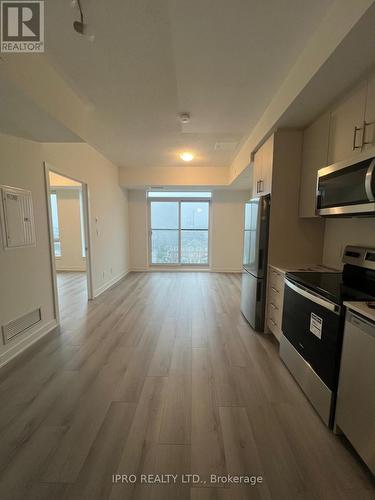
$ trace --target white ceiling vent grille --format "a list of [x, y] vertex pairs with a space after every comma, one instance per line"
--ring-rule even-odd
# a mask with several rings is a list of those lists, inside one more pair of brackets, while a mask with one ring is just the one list
[[2, 326], [3, 340], [5, 344], [18, 335], [37, 323], [41, 321], [41, 309], [39, 308], [26, 314], [21, 317], [14, 320], [5, 325]]
[[214, 146], [214, 150], [216, 151], [231, 152], [235, 150], [238, 144], [238, 142], [234, 142], [230, 141], [232, 142], [216, 142]]

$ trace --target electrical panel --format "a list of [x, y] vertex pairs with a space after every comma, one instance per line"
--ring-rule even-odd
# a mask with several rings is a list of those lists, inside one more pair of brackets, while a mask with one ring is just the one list
[[10, 249], [22, 247], [35, 246], [35, 232], [33, 210], [32, 196], [31, 191], [8, 186], [0, 186], [1, 196], [3, 245], [5, 249]]

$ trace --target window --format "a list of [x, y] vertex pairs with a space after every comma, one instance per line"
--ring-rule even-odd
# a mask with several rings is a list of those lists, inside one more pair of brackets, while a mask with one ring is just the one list
[[52, 192], [50, 196], [51, 198], [51, 209], [52, 221], [53, 231], [54, 247], [54, 251], [55, 257], [61, 257], [61, 247], [59, 227], [58, 213], [57, 196], [56, 192]]
[[200, 200], [195, 201], [189, 200], [190, 201], [180, 200], [167, 200], [150, 201], [150, 212], [151, 220], [150, 225], [151, 263], [155, 265], [165, 264], [180, 265], [208, 265], [208, 239], [209, 217], [209, 202]]
[[153, 264], [175, 264], [179, 263], [179, 202], [155, 202], [151, 202], [151, 252]]

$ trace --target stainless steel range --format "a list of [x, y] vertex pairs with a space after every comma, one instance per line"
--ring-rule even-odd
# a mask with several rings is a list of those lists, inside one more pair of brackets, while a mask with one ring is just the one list
[[290, 272], [286, 273], [282, 328], [283, 334], [280, 344], [280, 356], [328, 427], [333, 425], [345, 314], [344, 301], [375, 301], [375, 250], [351, 246], [346, 248], [343, 256], [344, 268], [342, 273], [316, 272]]

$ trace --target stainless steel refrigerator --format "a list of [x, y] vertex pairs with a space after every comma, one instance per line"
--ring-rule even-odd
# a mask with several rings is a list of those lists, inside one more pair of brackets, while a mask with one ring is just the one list
[[245, 204], [244, 239], [243, 264], [241, 299], [241, 310], [243, 314], [252, 327], [257, 331], [264, 331], [265, 315], [266, 293], [267, 264], [268, 252], [269, 221], [270, 207], [270, 195], [252, 199]]

